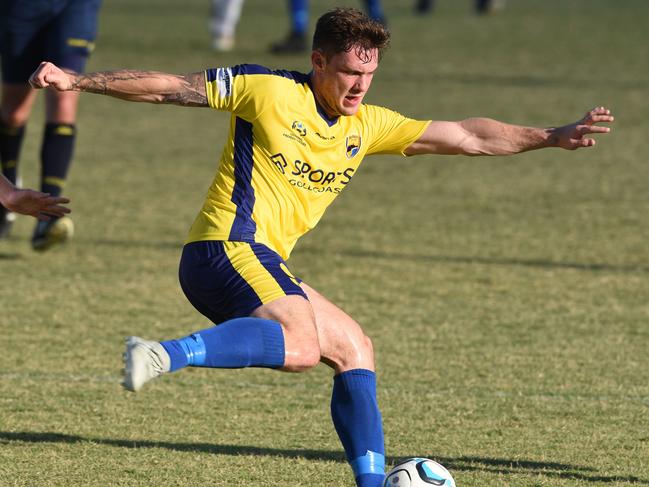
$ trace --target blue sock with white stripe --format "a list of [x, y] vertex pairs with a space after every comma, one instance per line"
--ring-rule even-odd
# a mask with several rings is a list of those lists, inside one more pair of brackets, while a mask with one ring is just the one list
[[382, 23], [384, 23], [385, 19], [383, 11], [380, 0], [365, 0], [366, 10], [369, 16], [373, 19]]
[[181, 339], [159, 342], [169, 354], [171, 361], [170, 372], [188, 366], [219, 368], [232, 368], [255, 367], [278, 368], [283, 366], [285, 357], [284, 336], [280, 324], [274, 321], [259, 318], [248, 317], [229, 320], [219, 325], [192, 334]]
[[290, 10], [292, 25], [292, 32], [302, 34], [306, 34], [308, 29], [309, 15], [308, 0], [290, 0]]
[[374, 372], [364, 369], [354, 369], [342, 373], [335, 376], [331, 404], [331, 413], [334, 425], [345, 450], [347, 458], [353, 470], [358, 487], [381, 487], [384, 478], [385, 454], [381, 416], [376, 397], [376, 377]]

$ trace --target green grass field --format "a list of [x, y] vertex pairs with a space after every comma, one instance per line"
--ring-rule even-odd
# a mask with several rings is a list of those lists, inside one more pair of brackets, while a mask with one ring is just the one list
[[[430, 456], [449, 467], [459, 486], [649, 486], [649, 179], [646, 102], [649, 91], [649, 2], [642, 0], [510, 0], [505, 11], [485, 19], [471, 15], [469, 1], [440, 1], [434, 16], [414, 17], [409, 0], [385, 2], [393, 39], [367, 100], [418, 118], [453, 119], [482, 115], [526, 125], [547, 126], [573, 122], [594, 105], [608, 105], [617, 117], [613, 130], [593, 149], [569, 152], [552, 149], [506, 158], [368, 157], [350, 188], [330, 209], [317, 230], [300, 241], [289, 263], [294, 272], [357, 318], [374, 341], [389, 464], [408, 456]], [[324, 365], [299, 376], [258, 369], [230, 371], [190, 369], [156, 382], [137, 395], [124, 392], [119, 385], [123, 338], [132, 334], [158, 339], [180, 336], [209, 325], [185, 299], [175, 278], [182, 242], [211, 181], [229, 117], [214, 111], [128, 103], [93, 95], [82, 95], [76, 156], [68, 187], [78, 233], [68, 245], [44, 254], [33, 253], [28, 243], [34, 220], [20, 217], [11, 238], [0, 245], [0, 486], [271, 486], [354, 485], [329, 416], [331, 374]], [[284, 1], [250, 0], [245, 5], [235, 53], [217, 54], [209, 50], [208, 0], [105, 0], [97, 49], [88, 69], [141, 68], [181, 73], [244, 62], [308, 71], [308, 56], [277, 58], [265, 53], [268, 45], [286, 33]], [[21, 165], [25, 185], [36, 186], [43, 106], [38, 104], [29, 126]], [[312, 1], [313, 17], [336, 2]]]

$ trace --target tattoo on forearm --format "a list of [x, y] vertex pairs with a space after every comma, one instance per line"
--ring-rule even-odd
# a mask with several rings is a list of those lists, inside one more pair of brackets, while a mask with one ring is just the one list
[[167, 103], [171, 103], [188, 106], [207, 106], [208, 104], [204, 86], [204, 75], [201, 73], [191, 73], [193, 74], [182, 75], [178, 76], [184, 88], [175, 93], [168, 94], [165, 99]]
[[83, 75], [78, 75], [72, 83], [70, 89], [74, 91], [83, 91], [93, 93], [106, 94], [106, 89], [105, 82], [103, 83], [99, 80], [95, 79], [102, 73], [95, 73], [95, 76], [88, 75], [82, 74]]
[[71, 89], [74, 90], [107, 95], [134, 101], [147, 101], [157, 103], [166, 103], [187, 106], [208, 106], [204, 85], [203, 73], [195, 73], [184, 75], [172, 75], [155, 72], [122, 70], [117, 71], [91, 73], [78, 75], [72, 84]]

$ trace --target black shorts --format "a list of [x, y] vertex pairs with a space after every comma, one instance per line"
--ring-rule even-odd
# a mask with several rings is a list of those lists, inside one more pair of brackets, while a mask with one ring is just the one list
[[93, 50], [98, 26], [98, 16], [101, 0], [1, 0], [0, 5], [0, 45], [2, 80], [7, 83], [26, 83], [29, 77], [42, 61], [51, 61], [59, 67], [82, 73], [89, 54]]
[[292, 274], [281, 257], [267, 246], [257, 243], [218, 241], [198, 241], [184, 245], [179, 272], [180, 284], [187, 298], [198, 311], [216, 324], [234, 318], [249, 316], [257, 308], [283, 296], [297, 295], [309, 300], [300, 285], [301, 281]]

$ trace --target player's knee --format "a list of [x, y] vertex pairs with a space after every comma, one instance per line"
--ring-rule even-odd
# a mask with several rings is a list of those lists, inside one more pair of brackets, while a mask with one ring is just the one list
[[2, 122], [6, 125], [13, 128], [18, 128], [24, 126], [27, 122], [30, 114], [30, 110], [18, 107], [11, 109], [3, 107], [2, 112]]
[[303, 350], [301, 359], [302, 365], [302, 370], [308, 370], [318, 365], [320, 361], [321, 355], [319, 346], [317, 342], [313, 343], [308, 347]]
[[373, 345], [371, 339], [364, 334], [362, 334], [341, 347], [336, 357], [333, 361], [337, 370], [348, 370], [358, 368], [374, 369], [374, 358]]
[[316, 334], [309, 336], [301, 335], [297, 337], [285, 336], [285, 348], [286, 352], [284, 369], [293, 372], [302, 372], [310, 369], [316, 366], [320, 362], [321, 354], [319, 343]]
[[371, 338], [366, 335], [364, 335], [364, 344], [365, 354], [371, 358], [373, 361], [374, 354], [373, 347], [373, 343], [371, 339]]
[[363, 358], [363, 361], [366, 362], [374, 363], [374, 356], [373, 343], [370, 337], [363, 335], [362, 341], [361, 352], [360, 352]]

